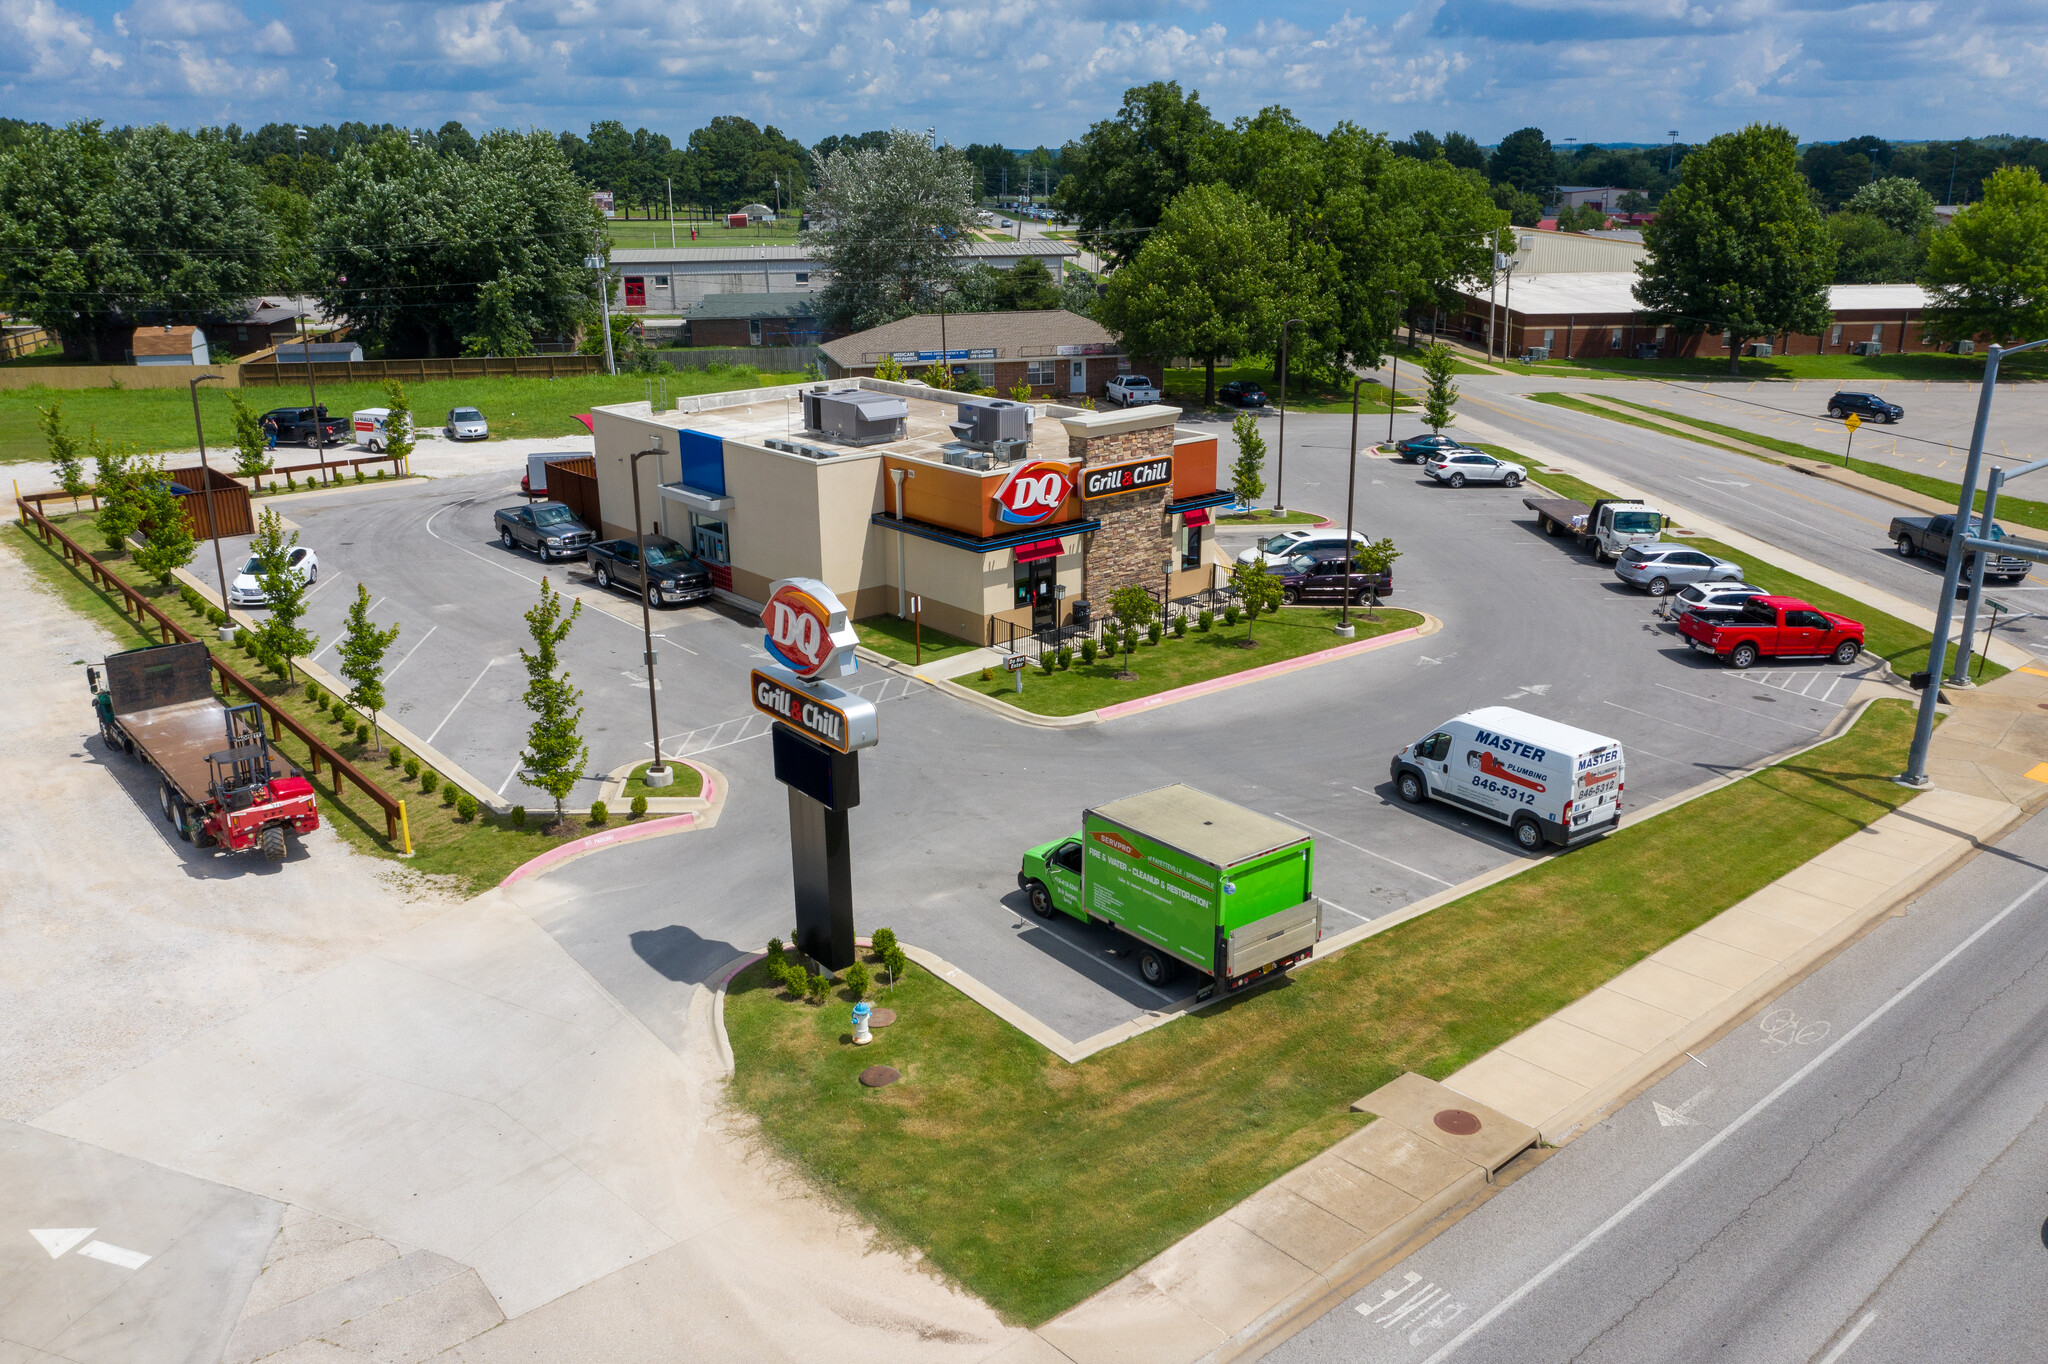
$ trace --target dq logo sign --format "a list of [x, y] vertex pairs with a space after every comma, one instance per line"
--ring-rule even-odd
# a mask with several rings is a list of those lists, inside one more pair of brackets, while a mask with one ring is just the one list
[[773, 593], [762, 614], [762, 622], [767, 632], [765, 646], [775, 659], [802, 677], [816, 677], [831, 659], [835, 648], [831, 633], [831, 614], [827, 607], [809, 592], [792, 583], [783, 585]]
[[1046, 519], [1060, 508], [1072, 491], [1073, 483], [1064, 466], [1053, 462], [1040, 461], [1024, 465], [1010, 473], [994, 494], [998, 519], [1008, 524], [1031, 525]]

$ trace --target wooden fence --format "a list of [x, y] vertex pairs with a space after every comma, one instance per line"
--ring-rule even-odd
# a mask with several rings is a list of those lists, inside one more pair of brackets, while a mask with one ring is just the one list
[[[384, 381], [390, 379], [420, 381], [512, 376], [546, 378], [569, 377], [602, 372], [603, 362], [599, 355], [536, 355], [515, 357], [462, 357], [434, 359], [317, 362], [267, 361], [240, 365], [240, 381], [243, 386], [303, 385], [310, 378], [331, 383]], [[290, 353], [287, 345], [279, 354]]]
[[[318, 778], [323, 761], [329, 765], [333, 799], [343, 804], [343, 779], [353, 784], [382, 810], [387, 822], [387, 836], [394, 844], [400, 839], [400, 803], [361, 773], [355, 766], [272, 701], [268, 696], [214, 654], [210, 657], [224, 696], [232, 688], [254, 701], [271, 720], [273, 741], [288, 730], [306, 744], [310, 757], [310, 778]], [[194, 642], [194, 637], [175, 623], [154, 604], [52, 524], [28, 496], [16, 498], [18, 513], [25, 525], [34, 526], [47, 546], [54, 544], [71, 564], [84, 569], [98, 587], [114, 592], [145, 632], [153, 626], [163, 643]], [[55, 494], [41, 494], [36, 502]]]

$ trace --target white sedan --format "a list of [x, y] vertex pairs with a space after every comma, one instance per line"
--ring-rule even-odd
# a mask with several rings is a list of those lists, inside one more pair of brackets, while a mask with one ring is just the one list
[[[229, 587], [228, 598], [230, 607], [260, 607], [268, 605], [269, 600], [260, 580], [261, 569], [257, 559], [252, 555], [245, 563]], [[290, 570], [309, 588], [316, 582], [319, 570], [316, 553], [308, 547], [296, 546], [289, 553]]]
[[[1239, 553], [1235, 562], [1248, 565], [1262, 558], [1275, 567], [1294, 558], [1323, 552], [1340, 551], [1345, 541], [1345, 532], [1335, 529], [1303, 527], [1282, 532]], [[1349, 538], [1358, 543], [1370, 543], [1368, 535], [1354, 530]]]
[[1447, 452], [1426, 462], [1424, 470], [1439, 482], [1460, 488], [1467, 483], [1497, 483], [1513, 489], [1527, 477], [1527, 467], [1498, 459], [1482, 452], [1458, 450]]

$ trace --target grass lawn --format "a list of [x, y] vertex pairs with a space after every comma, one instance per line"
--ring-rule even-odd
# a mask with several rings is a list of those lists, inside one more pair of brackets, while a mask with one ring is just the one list
[[[1731, 437], [1791, 457], [1833, 465], [1953, 504], [1961, 488], [1958, 482], [1904, 470], [1885, 464], [1850, 458], [1845, 465], [1841, 457], [1807, 445], [1762, 435], [1614, 398], [1619, 403], [1704, 432]], [[1998, 521], [2048, 531], [2048, 504], [2000, 493]], [[1981, 510], [1984, 504], [1984, 490], [1980, 486], [1974, 504]], [[1988, 464], [1984, 476], [1988, 480]]]
[[[1735, 378], [1742, 380], [1775, 379], [1830, 379], [1866, 384], [1888, 381], [1981, 381], [1986, 357], [1923, 353], [1861, 357], [1848, 355], [1784, 356], [1739, 359]], [[1554, 359], [1525, 365], [1518, 361], [1511, 367], [1515, 373], [1605, 378], [1674, 379], [1730, 379], [1726, 356], [1643, 360]], [[2048, 362], [2035, 353], [2001, 362], [2001, 377], [2048, 379]]]
[[[1389, 354], [1398, 358], [1405, 371], [1412, 366], [1413, 374], [1403, 379], [1404, 386], [1424, 383], [1421, 366], [1427, 342], [1414, 345], [1403, 342], [1397, 344]], [[1486, 368], [1466, 360], [1461, 353], [1453, 349], [1453, 373], [1459, 375], [1487, 374], [1494, 372], [1494, 368]]]
[[[90, 426], [111, 442], [131, 442], [145, 451], [196, 448], [190, 395], [171, 389], [53, 389], [38, 387], [0, 391], [0, 463], [47, 459], [47, 444], [39, 428], [37, 409], [60, 400], [70, 430], [82, 437]], [[406, 383], [406, 394], [421, 426], [438, 425], [452, 405], [476, 405], [489, 419], [494, 435], [509, 438], [589, 435], [574, 416], [600, 404], [639, 401], [646, 397], [648, 376], [596, 374], [555, 379], [508, 377]], [[748, 367], [686, 370], [665, 377], [671, 397], [800, 381], [804, 375], [763, 374]], [[223, 462], [232, 465], [233, 412], [226, 394], [209, 385], [199, 392], [210, 452], [226, 452]], [[321, 384], [320, 401], [334, 415], [387, 404], [382, 384]], [[239, 394], [255, 412], [308, 401], [305, 386], [245, 387]], [[280, 446], [278, 463], [302, 462], [299, 451]]]
[[[541, 832], [548, 812], [536, 810], [523, 829], [485, 812], [468, 821], [458, 818], [448, 797], [456, 788], [442, 781], [434, 794], [423, 793], [420, 780], [387, 763], [387, 752], [355, 741], [326, 711], [318, 711], [305, 699], [304, 688], [273, 677], [233, 645], [219, 643], [206, 624], [187, 610], [174, 590], [155, 595], [155, 604], [172, 620], [224, 654], [234, 668], [392, 796], [405, 801], [415, 856], [399, 864], [421, 874], [450, 877], [465, 896], [483, 892], [524, 862], [558, 844], [562, 838]], [[145, 634], [119, 604], [119, 598], [100, 589], [22, 525], [10, 523], [0, 537], [36, 580], [56, 591], [70, 608], [107, 629], [123, 648], [159, 643], [153, 629]], [[350, 784], [344, 801], [337, 801], [325, 771], [314, 782], [323, 821], [360, 852], [396, 860], [399, 850], [386, 838], [383, 812]], [[310, 757], [303, 743], [288, 732], [273, 745], [292, 763], [306, 769]], [[96, 554], [99, 542], [85, 518], [76, 518], [65, 531]], [[79, 733], [84, 736], [95, 728], [81, 676]], [[105, 568], [135, 582], [130, 561], [100, 557]], [[573, 820], [567, 837], [590, 831]], [[153, 803], [139, 813], [153, 817]]]
[[[917, 631], [914, 622], [889, 615], [881, 615], [854, 622], [860, 645], [897, 661], [915, 664], [921, 657], [916, 643]], [[933, 661], [953, 656], [981, 646], [946, 635], [931, 627], [922, 628], [922, 660]]]
[[[1351, 411], [1351, 390], [1331, 387], [1327, 376], [1292, 375], [1288, 384], [1287, 407], [1296, 412], [1347, 413]], [[1280, 393], [1272, 362], [1250, 357], [1233, 366], [1217, 366], [1216, 381], [1218, 389], [1231, 380], [1252, 381], [1265, 390], [1276, 411]], [[1200, 367], [1165, 370], [1164, 389], [1166, 397], [1183, 405], [1201, 407], [1205, 386], [1205, 369]], [[1388, 389], [1368, 380], [1359, 390], [1359, 412], [1387, 413]], [[1399, 400], [1402, 410], [1414, 409], [1418, 402], [1404, 393]], [[1219, 406], [1219, 411], [1237, 410]]]
[[[674, 249], [682, 250], [774, 244], [795, 245], [798, 239], [797, 220], [793, 217], [770, 224], [754, 224], [742, 229], [727, 228], [721, 221], [648, 219], [612, 219], [605, 224], [613, 247], [670, 249], [672, 226]], [[690, 241], [692, 227], [697, 230], [698, 240]]]
[[664, 798], [693, 797], [700, 795], [702, 790], [702, 773], [688, 764], [672, 760], [668, 764], [673, 775], [672, 783], [663, 787], [648, 787], [642, 779], [648, 767], [652, 765], [651, 761], [635, 767], [626, 780], [621, 799], [628, 805], [634, 796], [645, 795], [651, 799]]
[[[1546, 491], [1555, 496], [1583, 502], [1589, 508], [1595, 500], [1612, 495], [1569, 474], [1532, 465], [1529, 486], [1537, 492]], [[1519, 458], [1503, 447], [1481, 447], [1500, 458]]]
[[1230, 513], [1214, 516], [1213, 522], [1223, 528], [1250, 528], [1254, 527], [1319, 524], [1329, 519], [1318, 513], [1293, 510], [1279, 514], [1268, 508], [1254, 510], [1250, 512]]
[[[1203, 634], [1191, 621], [1186, 637], [1177, 640], [1169, 631], [1156, 646], [1141, 639], [1136, 654], [1084, 665], [1077, 649], [1069, 669], [1046, 675], [1034, 665], [1024, 669], [1023, 691], [1018, 693], [1012, 676], [997, 668], [988, 682], [975, 674], [955, 679], [958, 683], [1038, 715], [1073, 715], [1420, 625], [1418, 613], [1381, 606], [1374, 621], [1357, 605], [1350, 612], [1357, 633], [1350, 640], [1339, 637], [1330, 629], [1339, 619], [1338, 608], [1285, 608], [1252, 624], [1225, 625], [1220, 612], [1211, 631]], [[1127, 666], [1137, 679], [1119, 682], [1115, 675]], [[1239, 647], [1249, 632], [1258, 647]]]
[[[789, 1001], [757, 965], [734, 980], [724, 1015], [738, 1065], [729, 1092], [775, 1147], [895, 1241], [923, 1249], [933, 1264], [1014, 1320], [1034, 1324], [1061, 1312], [1363, 1124], [1347, 1105], [1408, 1069], [1441, 1079], [1906, 801], [1915, 793], [1891, 783], [1909, 748], [1913, 714], [1903, 702], [1880, 701], [1843, 737], [1364, 941], [1286, 980], [1181, 1019], [1070, 1066], [919, 969], [882, 1000], [899, 1018], [867, 1048], [847, 1046], [847, 1003], [836, 997], [822, 1008]], [[869, 1091], [854, 1082], [859, 1069], [880, 1062], [902, 1070], [904, 1083]]]

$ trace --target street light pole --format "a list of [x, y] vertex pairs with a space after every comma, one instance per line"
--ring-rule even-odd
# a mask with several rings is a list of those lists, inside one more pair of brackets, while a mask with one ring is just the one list
[[1358, 438], [1359, 399], [1363, 379], [1355, 376], [1354, 384], [1346, 507], [1345, 570], [1346, 583], [1342, 595], [1339, 623], [1333, 632], [1342, 637], [1352, 637], [1356, 629], [1350, 622], [1348, 613], [1352, 595], [1351, 574], [1355, 545], [1352, 539]]
[[1301, 318], [1290, 318], [1283, 322], [1280, 340], [1280, 362], [1279, 369], [1280, 411], [1277, 449], [1274, 511], [1284, 515], [1284, 452], [1288, 358], [1287, 344], [1288, 328], [1298, 324], [1306, 325]]
[[[196, 394], [199, 382], [221, 381], [222, 376], [218, 374], [204, 374], [188, 380], [194, 413], [195, 427], [199, 444], [199, 457], [206, 488], [206, 502], [208, 525], [214, 547], [223, 613], [231, 610], [219, 536], [218, 513], [204, 438], [200, 411]], [[227, 640], [233, 637], [232, 619], [219, 628], [220, 637]]]
[[629, 460], [629, 472], [633, 486], [635, 526], [638, 549], [638, 567], [641, 580], [640, 593], [643, 620], [644, 662], [647, 676], [654, 757], [642, 778], [642, 785], [661, 788], [672, 783], [674, 774], [663, 758], [660, 746], [660, 731], [654, 669], [656, 656], [652, 644], [650, 596], [651, 580], [647, 562], [646, 537], [637, 467], [640, 459], [651, 455], [657, 458], [657, 480], [660, 472], [659, 458], [663, 452], [658, 442], [653, 448], [632, 453]]
[[[1392, 361], [1392, 378], [1389, 390], [1389, 406], [1388, 443], [1392, 444], [1395, 437], [1395, 410], [1398, 393], [1398, 335], [1400, 318], [1398, 314], [1394, 320], [1396, 325], [1390, 329], [1390, 350]], [[1398, 290], [1383, 291], [1386, 297], [1399, 299], [1401, 295]], [[1356, 407], [1356, 393], [1353, 400]]]

